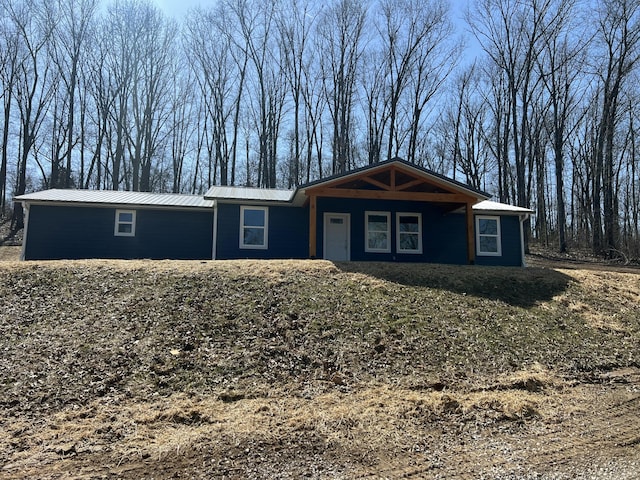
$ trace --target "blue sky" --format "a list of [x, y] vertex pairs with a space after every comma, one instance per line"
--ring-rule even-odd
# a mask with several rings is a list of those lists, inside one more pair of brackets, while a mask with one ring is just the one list
[[[469, 0], [450, 0], [450, 4], [452, 19], [459, 27], [458, 33], [466, 37], [467, 41], [467, 46], [465, 55], [467, 59], [472, 59], [480, 53], [481, 49], [473, 37], [466, 32], [467, 26], [463, 18], [466, 9], [469, 4]], [[191, 8], [200, 5], [204, 7], [214, 4], [217, 0], [152, 0], [165, 14], [178, 20], [182, 19], [187, 11]]]
[[198, 5], [206, 6], [208, 4], [213, 3], [213, 0], [153, 0], [155, 4], [163, 10], [165, 14], [177, 18], [181, 18], [189, 9]]
[[[180, 17], [184, 15], [189, 8], [199, 5], [205, 6], [214, 3], [216, 0], [153, 0], [156, 5], [157, 5], [168, 15], [176, 17]], [[456, 21], [460, 18], [468, 4], [468, 0], [451, 0], [450, 3], [453, 16]]]

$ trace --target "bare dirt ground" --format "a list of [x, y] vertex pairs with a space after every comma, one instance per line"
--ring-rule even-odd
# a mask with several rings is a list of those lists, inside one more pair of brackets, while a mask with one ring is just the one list
[[20, 258], [21, 250], [21, 246], [0, 246], [0, 261], [18, 261]]
[[[521, 398], [504, 400], [513, 393], [440, 394], [408, 391], [386, 387], [364, 388], [345, 393], [329, 392], [310, 399], [292, 397], [283, 392], [261, 399], [243, 399], [229, 403], [213, 398], [188, 398], [178, 395], [147, 402], [119, 402], [113, 406], [100, 401], [86, 406], [66, 409], [45, 420], [24, 419], [9, 426], [2, 441], [12, 446], [11, 463], [4, 464], [2, 478], [470, 478], [558, 478], [637, 479], [640, 466], [638, 445], [640, 438], [638, 371], [617, 374], [598, 385], [563, 386], [551, 391], [516, 395]], [[504, 401], [524, 401], [537, 409], [534, 417], [502, 412]]]
[[576, 263], [558, 264], [543, 258], [531, 258], [529, 269], [337, 265], [326, 262], [15, 262], [20, 248], [0, 247], [0, 368], [0, 479], [189, 478], [289, 478], [640, 479], [640, 270], [627, 266], [584, 268]]

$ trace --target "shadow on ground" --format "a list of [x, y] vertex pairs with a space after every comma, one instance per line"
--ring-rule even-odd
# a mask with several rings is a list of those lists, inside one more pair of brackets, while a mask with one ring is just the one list
[[527, 258], [528, 264], [534, 267], [546, 267], [570, 270], [581, 270], [598, 271], [622, 273], [628, 273], [640, 275], [640, 265], [637, 263], [624, 263], [620, 261], [584, 258], [574, 258], [568, 255], [563, 256], [558, 254], [554, 256], [544, 255], [532, 253]]
[[430, 264], [412, 264], [353, 262], [339, 262], [334, 265], [343, 272], [359, 273], [406, 286], [430, 288], [450, 291], [455, 293], [496, 300], [515, 306], [529, 308], [540, 302], [548, 301], [565, 291], [572, 280], [568, 275], [549, 268], [540, 268], [461, 266]]

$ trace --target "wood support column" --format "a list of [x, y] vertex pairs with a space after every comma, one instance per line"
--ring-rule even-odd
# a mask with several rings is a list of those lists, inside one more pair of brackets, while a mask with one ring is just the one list
[[466, 220], [467, 240], [467, 244], [468, 264], [475, 264], [475, 241], [474, 228], [473, 203], [466, 203]]
[[314, 259], [317, 257], [317, 247], [316, 243], [317, 233], [317, 198], [315, 195], [311, 195], [309, 199], [309, 258]]

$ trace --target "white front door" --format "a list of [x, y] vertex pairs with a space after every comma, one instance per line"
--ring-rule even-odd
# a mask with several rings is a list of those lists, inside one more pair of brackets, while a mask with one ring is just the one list
[[342, 213], [324, 213], [324, 259], [335, 261], [350, 261], [350, 215]]

